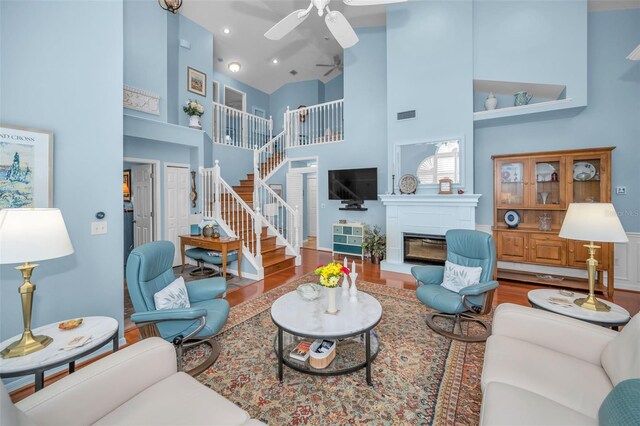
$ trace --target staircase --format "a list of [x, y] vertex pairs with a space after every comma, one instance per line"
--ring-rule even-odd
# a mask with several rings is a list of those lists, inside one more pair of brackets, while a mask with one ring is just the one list
[[[269, 226], [262, 226], [260, 234], [260, 252], [262, 256], [262, 265], [265, 277], [280, 271], [295, 267], [296, 265], [296, 256], [286, 254], [286, 245], [278, 244], [277, 239], [277, 235], [269, 235]], [[241, 179], [240, 185], [231, 187], [247, 204], [255, 209], [254, 202], [254, 173], [248, 173], [246, 179]], [[250, 229], [246, 229], [238, 236], [242, 236], [244, 240], [248, 232], [255, 232], [252, 225]], [[233, 222], [227, 222], [232, 229], [238, 228], [237, 223]]]
[[265, 183], [288, 159], [287, 153], [290, 148], [343, 141], [343, 100], [292, 110], [287, 109], [284, 116], [285, 130], [272, 138], [272, 119], [268, 120], [213, 103], [214, 143], [254, 150], [253, 172], [247, 174], [247, 178], [240, 180], [239, 185], [230, 186], [221, 176], [219, 163], [216, 159], [214, 168], [202, 170], [201, 192], [203, 197], [201, 202], [203, 217], [216, 220], [227, 235], [243, 238], [243, 256], [255, 267], [258, 279], [300, 265], [301, 216], [297, 206], [293, 208]]

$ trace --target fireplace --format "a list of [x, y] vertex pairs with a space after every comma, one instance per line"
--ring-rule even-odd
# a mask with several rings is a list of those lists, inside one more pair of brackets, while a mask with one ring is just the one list
[[404, 251], [404, 262], [411, 263], [415, 263], [431, 265], [444, 265], [446, 260], [447, 250], [446, 241], [444, 235], [415, 234], [414, 233], [403, 233]]

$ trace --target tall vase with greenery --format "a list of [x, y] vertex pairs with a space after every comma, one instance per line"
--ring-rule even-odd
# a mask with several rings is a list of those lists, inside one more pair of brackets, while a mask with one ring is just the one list
[[370, 225], [365, 225], [363, 241], [362, 247], [365, 253], [369, 252], [372, 263], [377, 264], [383, 259], [386, 253], [386, 236], [383, 234], [379, 225], [369, 226]]

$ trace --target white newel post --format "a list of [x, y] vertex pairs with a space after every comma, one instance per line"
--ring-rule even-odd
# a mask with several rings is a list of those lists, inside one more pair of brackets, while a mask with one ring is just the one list
[[213, 171], [213, 178], [214, 200], [214, 217], [217, 221], [221, 219], [221, 203], [220, 194], [221, 190], [220, 179], [220, 171], [219, 160], [215, 160], [215, 163]]
[[262, 267], [261, 242], [262, 224], [262, 217], [260, 207], [255, 207], [254, 224], [254, 228], [256, 240], [255, 249], [256, 253], [255, 254], [255, 259], [261, 269]]
[[254, 188], [253, 195], [253, 203], [254, 211], [256, 207], [263, 207], [260, 201], [259, 192], [259, 179], [261, 179], [259, 164], [260, 160], [259, 150], [253, 150], [254, 158], [253, 163], [254, 161], [253, 170], [254, 175], [253, 184]]
[[300, 245], [300, 211], [298, 205], [295, 206], [294, 225], [294, 247], [297, 253], [299, 253]]
[[268, 122], [269, 128], [269, 139], [270, 141], [273, 137], [273, 120], [271, 115], [269, 118], [269, 124]]
[[284, 120], [285, 142], [285, 147], [288, 148], [291, 146], [291, 131], [290, 120], [289, 107], [288, 105], [286, 111], [284, 114]]

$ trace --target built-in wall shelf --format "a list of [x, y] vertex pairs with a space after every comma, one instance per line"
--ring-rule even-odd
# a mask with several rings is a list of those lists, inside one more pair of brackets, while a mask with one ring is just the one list
[[517, 92], [522, 91], [526, 91], [531, 94], [536, 98], [543, 98], [553, 100], [557, 100], [563, 98], [566, 87], [565, 85], [522, 82], [516, 82], [489, 80], [478, 80], [474, 79], [473, 84], [473, 89], [475, 93], [487, 93], [492, 92], [495, 94], [508, 95], [512, 95]]
[[567, 99], [553, 100], [549, 101], [532, 103], [520, 106], [513, 106], [502, 108], [497, 108], [493, 110], [478, 111], [473, 113], [474, 121], [492, 120], [493, 119], [543, 112], [577, 107], [575, 106], [572, 98], [565, 98]]
[[196, 147], [202, 147], [205, 133], [201, 130], [164, 122], [156, 120], [129, 115], [125, 113], [123, 125], [124, 135], [134, 137]]

